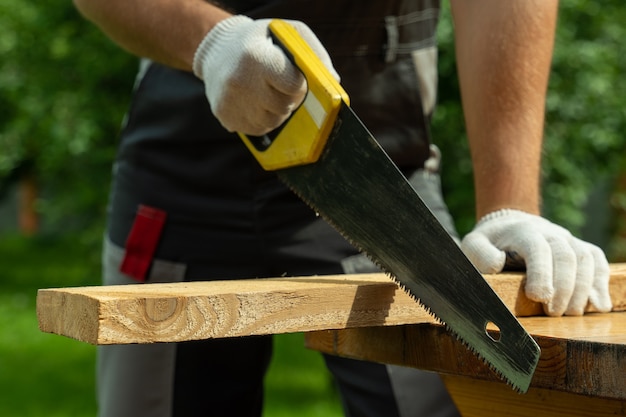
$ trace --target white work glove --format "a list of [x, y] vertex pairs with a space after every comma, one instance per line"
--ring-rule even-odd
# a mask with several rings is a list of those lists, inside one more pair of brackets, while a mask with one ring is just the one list
[[522, 258], [526, 266], [527, 280], [524, 293], [532, 300], [543, 303], [545, 313], [550, 316], [573, 315], [582, 315], [586, 311], [609, 312], [612, 307], [608, 286], [609, 282], [609, 264], [602, 250], [596, 246], [576, 238], [567, 230], [539, 216], [512, 209], [503, 209], [491, 213], [483, 217], [462, 241], [461, 247], [463, 251], [481, 273], [498, 273], [504, 269], [508, 252], [511, 256]]
[[[289, 60], [287, 56], [270, 38], [268, 26], [270, 19], [254, 20], [242, 15], [235, 15], [220, 22], [206, 35], [196, 50], [193, 63], [193, 73], [204, 81], [206, 95], [213, 113], [226, 130], [260, 136], [280, 126], [291, 114], [303, 100], [307, 90], [306, 81], [303, 75]], [[327, 52], [313, 32], [304, 23], [297, 21], [289, 21], [333, 74], [338, 78]]]

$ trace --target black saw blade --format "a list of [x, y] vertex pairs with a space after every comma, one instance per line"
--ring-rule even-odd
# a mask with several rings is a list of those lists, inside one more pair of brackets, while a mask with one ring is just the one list
[[[316, 163], [278, 170], [277, 174], [292, 190], [354, 245], [366, 254], [385, 271], [410, 295], [439, 320], [466, 345], [519, 392], [526, 392], [540, 356], [539, 347], [476, 269], [426, 206], [407, 180], [350, 108], [344, 103], [322, 156]], [[487, 333], [486, 326], [491, 323], [499, 330], [496, 337]]]

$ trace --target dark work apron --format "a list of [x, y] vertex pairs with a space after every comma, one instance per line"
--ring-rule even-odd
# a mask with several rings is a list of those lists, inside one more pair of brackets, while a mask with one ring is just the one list
[[[144, 230], [159, 230], [149, 248], [138, 246], [138, 253], [189, 265], [212, 261], [202, 258], [206, 252], [206, 231], [212, 231], [228, 248], [228, 243], [244, 245], [259, 215], [288, 221], [315, 221], [314, 215], [270, 172], [263, 171], [236, 135], [225, 131], [213, 116], [204, 94], [203, 84], [193, 74], [144, 61], [122, 132], [118, 155], [115, 164], [109, 209], [108, 236], [116, 246], [129, 246], [132, 227], [142, 226], [134, 235], [145, 236]], [[351, 101], [351, 105], [384, 148], [407, 175], [422, 167], [430, 155], [428, 125], [433, 99], [426, 98], [425, 90], [433, 92], [436, 78], [422, 75], [436, 72], [434, 58], [436, 54], [435, 33], [439, 2], [428, 0], [386, 1], [374, 0], [327, 1], [323, 0], [287, 0], [283, 1], [238, 1], [222, 2], [234, 10], [255, 17], [275, 17], [302, 20], [312, 28], [329, 51]], [[149, 267], [145, 259], [132, 263], [130, 270], [137, 270], [139, 278], [147, 276]], [[155, 218], [138, 218], [147, 212], [159, 214]], [[430, 61], [420, 63], [420, 57], [430, 57]]]
[[[104, 284], [119, 284], [145, 280], [152, 282], [209, 279], [230, 279], [268, 276], [340, 273], [347, 268], [342, 261], [354, 256], [357, 251], [305, 206], [273, 174], [262, 170], [236, 135], [226, 132], [212, 115], [206, 99], [202, 82], [190, 73], [143, 61], [123, 131], [114, 170], [104, 255]], [[448, 215], [440, 199], [437, 176], [428, 169], [420, 169], [431, 155], [427, 125], [434, 103], [436, 59], [435, 32], [439, 1], [352, 0], [331, 2], [326, 0], [238, 1], [222, 2], [237, 12], [255, 17], [276, 17], [301, 20], [310, 25], [330, 52], [354, 109], [404, 172], [412, 177], [416, 189], [424, 190], [423, 197], [433, 195], [433, 210]], [[166, 344], [99, 347], [98, 388], [101, 417], [203, 415], [260, 415], [262, 400], [262, 380], [271, 352], [271, 342], [266, 337]], [[436, 415], [457, 415], [439, 380], [426, 383], [423, 373], [404, 371], [370, 363], [350, 363], [346, 360], [327, 357], [327, 363], [341, 389], [346, 409], [350, 414], [382, 417], [423, 415], [415, 409], [447, 409], [452, 411]], [[230, 363], [226, 359], [234, 356], [243, 359]]]

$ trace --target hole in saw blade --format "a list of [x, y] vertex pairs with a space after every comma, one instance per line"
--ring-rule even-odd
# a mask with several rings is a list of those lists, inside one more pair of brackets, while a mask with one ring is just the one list
[[501, 339], [501, 333], [500, 328], [493, 322], [489, 321], [485, 323], [485, 332], [488, 337], [495, 342], [499, 342]]

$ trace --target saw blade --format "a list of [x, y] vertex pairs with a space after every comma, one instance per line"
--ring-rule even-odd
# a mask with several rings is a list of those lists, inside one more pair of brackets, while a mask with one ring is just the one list
[[[385, 271], [410, 295], [439, 320], [469, 348], [519, 392], [526, 392], [540, 356], [539, 346], [524, 329], [440, 224], [396, 166], [350, 108], [344, 104], [339, 111], [339, 115], [323, 153], [316, 163], [277, 170], [277, 174], [298, 196]], [[487, 331], [487, 325], [495, 326], [497, 333]]]

